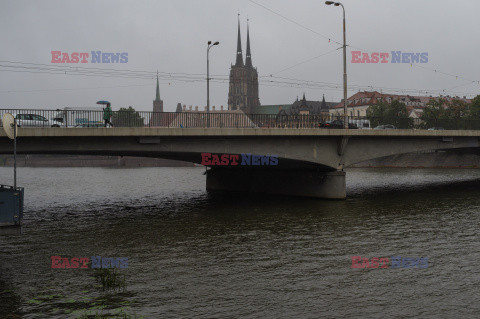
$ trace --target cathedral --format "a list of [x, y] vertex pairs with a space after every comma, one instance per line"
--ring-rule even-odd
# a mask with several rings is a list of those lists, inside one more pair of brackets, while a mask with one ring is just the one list
[[247, 114], [255, 113], [255, 109], [260, 106], [258, 84], [258, 76], [257, 69], [252, 64], [250, 48], [249, 29], [247, 24], [247, 28], [246, 59], [244, 64], [241, 42], [240, 27], [240, 21], [238, 21], [238, 35], [237, 42], [236, 63], [231, 66], [229, 81], [228, 108], [230, 110], [240, 110]]

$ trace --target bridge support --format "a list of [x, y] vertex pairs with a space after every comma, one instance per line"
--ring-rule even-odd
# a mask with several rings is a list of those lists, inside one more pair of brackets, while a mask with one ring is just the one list
[[341, 171], [327, 172], [319, 172], [312, 170], [285, 170], [229, 169], [214, 167], [207, 171], [206, 188], [211, 191], [237, 191], [297, 196], [330, 199], [346, 199], [346, 191], [345, 172]]

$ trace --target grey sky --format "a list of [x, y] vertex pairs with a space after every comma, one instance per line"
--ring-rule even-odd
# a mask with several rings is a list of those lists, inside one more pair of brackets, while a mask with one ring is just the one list
[[[199, 74], [206, 78], [206, 44], [208, 40], [221, 42], [210, 51], [210, 74], [226, 77], [235, 58], [237, 26], [237, 12], [241, 14], [242, 45], [245, 55], [246, 19], [250, 18], [250, 32], [253, 65], [257, 67], [260, 79], [260, 100], [262, 104], [291, 103], [305, 92], [308, 99], [320, 100], [323, 93], [328, 101], [340, 101], [342, 94], [342, 49], [281, 72], [281, 70], [339, 48], [333, 40], [342, 42], [342, 8], [325, 5], [321, 0], [253, 0], [258, 3], [296, 22], [332, 39], [330, 43], [326, 39], [283, 18], [248, 0], [78, 1], [43, 1], [1, 0], [0, 5], [0, 60], [45, 64], [51, 66], [51, 50], [57, 50], [70, 53], [97, 50], [104, 52], [128, 52], [128, 64], [64, 64], [69, 66], [96, 67], [106, 69]], [[405, 52], [429, 52], [429, 63], [412, 67], [408, 64], [350, 64], [352, 47], [347, 52], [349, 83], [356, 86], [349, 91], [349, 96], [358, 90], [358, 86], [378, 88], [418, 89], [427, 90], [429, 95], [436, 90], [445, 90], [445, 94], [474, 96], [480, 93], [480, 77], [479, 41], [480, 35], [480, 2], [473, 0], [446, 1], [440, 0], [355, 0], [344, 0], [347, 16], [347, 44], [368, 51], [389, 52], [396, 49]], [[151, 110], [155, 92], [155, 81], [153, 77], [149, 79], [87, 76], [83, 75], [7, 72], [6, 66], [0, 66], [0, 107], [26, 107], [47, 108], [92, 106], [99, 99], [111, 100], [114, 109], [130, 105], [139, 110]], [[202, 106], [206, 104], [206, 81], [187, 82], [179, 81], [177, 75], [170, 80], [162, 79], [160, 88], [166, 111], [174, 111], [177, 103]], [[228, 81], [211, 83], [211, 105], [227, 105]], [[336, 83], [338, 88], [298, 86], [292, 87], [289, 80], [278, 77], [321, 82]], [[271, 73], [276, 83], [267, 82]], [[446, 76], [440, 72], [461, 76]]]

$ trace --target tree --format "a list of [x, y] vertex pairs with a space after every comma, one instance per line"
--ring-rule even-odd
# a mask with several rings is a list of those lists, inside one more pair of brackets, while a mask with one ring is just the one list
[[388, 106], [388, 104], [382, 101], [380, 101], [375, 104], [370, 106], [367, 110], [366, 114], [369, 119], [371, 126], [371, 127], [375, 127], [379, 125], [384, 124], [384, 115]]
[[421, 118], [422, 119], [424, 128], [435, 127], [441, 126], [441, 120], [447, 119], [447, 114], [446, 107], [447, 101], [441, 98], [439, 99], [431, 99], [427, 104], [422, 113]]
[[144, 119], [131, 105], [127, 108], [120, 108], [119, 111], [115, 112], [112, 117], [112, 122], [114, 126], [121, 127], [144, 127]]
[[463, 101], [459, 99], [454, 99], [450, 101], [441, 98], [439, 99], [431, 99], [427, 104], [422, 114], [421, 118], [423, 122], [423, 128], [438, 127], [442, 127], [446, 129], [465, 129], [467, 124], [466, 118], [468, 114], [468, 105]]
[[458, 120], [466, 117], [467, 113], [467, 103], [459, 99], [454, 99], [448, 104], [448, 108], [446, 110], [446, 117], [450, 119]]
[[373, 127], [380, 125], [390, 124], [394, 125], [398, 128], [404, 128], [404, 129], [413, 127], [413, 119], [409, 118], [407, 109], [405, 104], [398, 101], [399, 100], [395, 100], [391, 103], [381, 101], [374, 105], [370, 106], [367, 110], [367, 117], [369, 118], [370, 122]]
[[480, 120], [480, 95], [477, 95], [472, 101], [472, 103], [470, 104], [468, 117], [471, 119], [478, 120]]

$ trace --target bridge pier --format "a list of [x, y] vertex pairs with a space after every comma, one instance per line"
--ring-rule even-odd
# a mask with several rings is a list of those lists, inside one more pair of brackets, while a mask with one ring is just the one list
[[341, 171], [325, 172], [320, 172], [313, 170], [279, 170], [267, 169], [263, 170], [259, 169], [230, 169], [214, 167], [207, 171], [206, 186], [207, 190], [214, 191], [237, 191], [297, 196], [330, 199], [346, 199], [346, 191], [345, 172]]

